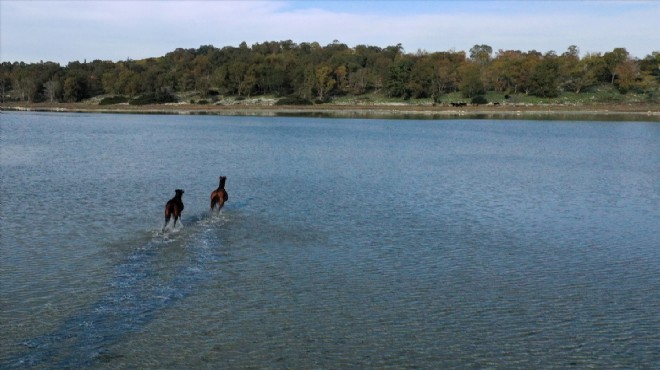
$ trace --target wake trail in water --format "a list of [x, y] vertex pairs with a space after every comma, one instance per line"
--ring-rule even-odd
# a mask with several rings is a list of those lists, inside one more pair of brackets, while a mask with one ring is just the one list
[[[1, 369], [50, 368], [79, 368], [92, 366], [95, 362], [111, 355], [106, 348], [119, 341], [121, 337], [136, 331], [154, 319], [160, 311], [185, 298], [193, 292], [198, 284], [208, 278], [210, 266], [220, 260], [218, 251], [220, 242], [216, 234], [224, 222], [222, 214], [200, 216], [188, 221], [190, 226], [171, 232], [162, 233], [158, 231], [145, 243], [141, 245], [120, 264], [115, 267], [114, 277], [109, 283], [110, 291], [87, 309], [67, 319], [55, 331], [19, 342], [28, 349], [12, 357], [5, 363], [0, 363]], [[177, 267], [176, 273], [167, 280], [157, 272], [161, 249], [167, 247], [185, 248], [186, 254], [186, 263]]]

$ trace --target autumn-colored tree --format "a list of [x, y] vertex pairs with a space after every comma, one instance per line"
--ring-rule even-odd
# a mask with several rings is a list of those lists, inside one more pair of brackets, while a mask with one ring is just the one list
[[635, 86], [637, 77], [639, 76], [639, 65], [632, 60], [628, 59], [615, 66], [614, 72], [617, 77], [615, 84], [620, 92], [625, 93], [632, 89]]
[[212, 68], [210, 63], [209, 56], [205, 54], [199, 54], [193, 59], [192, 64], [192, 76], [195, 82], [195, 90], [200, 93], [204, 96], [207, 96], [210, 85], [211, 75]]
[[142, 85], [141, 76], [137, 71], [133, 71], [129, 65], [123, 64], [119, 67], [119, 72], [115, 81], [113, 90], [115, 93], [132, 97], [136, 96], [141, 93], [142, 89]]
[[431, 95], [438, 100], [440, 95], [458, 90], [459, 74], [459, 68], [466, 61], [465, 52], [443, 52], [439, 53], [434, 53], [430, 55], [432, 61], [431, 82]]
[[525, 52], [520, 71], [522, 71], [518, 77], [517, 85], [519, 86], [520, 92], [524, 92], [526, 94], [530, 94], [532, 87], [532, 76], [537, 67], [541, 62], [543, 57], [541, 53], [532, 49], [531, 51]]
[[315, 69], [315, 87], [317, 94], [319, 100], [323, 101], [328, 93], [335, 87], [336, 81], [333, 77], [333, 71], [330, 67], [326, 66], [321, 66]]
[[109, 94], [145, 97], [195, 91], [203, 96], [208, 93], [248, 97], [253, 94], [296, 95], [304, 100], [321, 99], [344, 94], [382, 94], [403, 99], [429, 97], [438, 102], [442, 94], [460, 91], [465, 96], [472, 97], [487, 91], [534, 94], [541, 96], [555, 96], [564, 91], [583, 92], [601, 83], [611, 84], [623, 92], [645, 93], [651, 100], [660, 88], [660, 57], [658, 50], [642, 59], [632, 58], [625, 48], [617, 48], [604, 54], [594, 53], [580, 57], [579, 49], [573, 45], [560, 55], [550, 52], [544, 54], [537, 51], [500, 50], [493, 56], [491, 47], [485, 44], [473, 46], [468, 53], [461, 51], [406, 53], [401, 44], [384, 47], [359, 45], [352, 48], [336, 40], [323, 47], [317, 42], [295, 43], [288, 40], [259, 43], [249, 46], [244, 42], [237, 46], [216, 47], [205, 44], [196, 49], [177, 49], [163, 56], [139, 60], [72, 62], [63, 67], [55, 63], [44, 63], [0, 62], [0, 91], [2, 100], [44, 101], [77, 100], [101, 94]]
[[334, 75], [334, 79], [337, 81], [336, 86], [339, 90], [343, 92], [347, 90], [348, 90], [348, 68], [344, 65], [339, 65], [336, 69], [335, 67]]
[[506, 50], [508, 51], [500, 50], [489, 67], [487, 74], [490, 84], [495, 91], [517, 93], [523, 82], [526, 74], [525, 63], [526, 56], [520, 51]]
[[414, 61], [410, 73], [409, 80], [407, 84], [407, 88], [411, 97], [414, 98], [419, 98], [434, 97], [440, 94], [433, 94], [433, 61], [429, 55], [425, 53], [423, 54], [418, 53], [413, 59]]

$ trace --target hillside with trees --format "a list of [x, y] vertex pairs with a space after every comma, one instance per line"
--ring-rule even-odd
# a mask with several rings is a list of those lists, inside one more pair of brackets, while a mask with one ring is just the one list
[[365, 45], [350, 47], [337, 41], [323, 47], [315, 42], [299, 44], [289, 41], [259, 43], [249, 46], [244, 42], [237, 47], [228, 46], [220, 48], [208, 45], [193, 49], [177, 49], [163, 56], [144, 60], [71, 62], [64, 66], [50, 62], [33, 63], [3, 62], [0, 66], [0, 91], [2, 102], [77, 102], [99, 96], [105, 97], [101, 102], [105, 104], [125, 103], [140, 104], [174, 102], [182, 99], [185, 93], [191, 93], [204, 103], [212, 103], [223, 97], [242, 99], [258, 96], [271, 96], [290, 104], [320, 104], [344, 97], [377, 96], [395, 100], [426, 99], [435, 103], [446, 103], [448, 98], [469, 100], [495, 93], [507, 99], [512, 96], [529, 96], [552, 99], [566, 93], [574, 97], [601, 89], [606, 89], [622, 96], [633, 94], [647, 103], [660, 102], [660, 52], [655, 51], [641, 59], [632, 58], [624, 47], [601, 53], [592, 53], [582, 56], [576, 46], [570, 46], [564, 53], [511, 50], [495, 51], [489, 45], [476, 45], [467, 52], [455, 51], [406, 53], [400, 44], [383, 48]]

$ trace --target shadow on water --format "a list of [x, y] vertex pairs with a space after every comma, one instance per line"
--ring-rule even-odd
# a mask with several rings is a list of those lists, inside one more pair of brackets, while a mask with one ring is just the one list
[[[146, 241], [136, 242], [132, 253], [124, 258], [115, 268], [114, 276], [109, 283], [109, 292], [83, 311], [67, 319], [54, 331], [37, 337], [21, 340], [17, 346], [26, 349], [11, 357], [4, 363], [0, 363], [0, 368], [7, 369], [44, 368], [79, 368], [92, 366], [95, 362], [114, 357], [106, 348], [127, 335], [137, 331], [156, 317], [159, 312], [190, 295], [198, 284], [209, 276], [209, 266], [220, 259], [217, 246], [221, 243], [213, 232], [223, 226], [227, 215], [205, 214], [187, 219], [186, 227], [163, 233], [156, 231]], [[179, 264], [171, 274], [161, 274], [162, 252], [168, 249], [184, 250], [185, 255], [184, 262]]]

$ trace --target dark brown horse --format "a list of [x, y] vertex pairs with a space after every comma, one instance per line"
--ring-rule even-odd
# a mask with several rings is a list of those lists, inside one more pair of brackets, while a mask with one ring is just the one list
[[182, 195], [184, 194], [184, 190], [180, 189], [175, 190], [176, 195], [166, 203], [164, 212], [165, 214], [165, 224], [163, 230], [164, 232], [169, 222], [171, 217], [174, 216], [174, 221], [173, 228], [175, 228], [177, 220], [179, 219], [184, 208], [184, 205], [182, 201]]
[[211, 202], [211, 211], [213, 211], [217, 205], [218, 207], [218, 212], [222, 208], [224, 204], [228, 199], [228, 194], [225, 189], [226, 176], [219, 177], [220, 182], [218, 188], [213, 191], [210, 196]]

